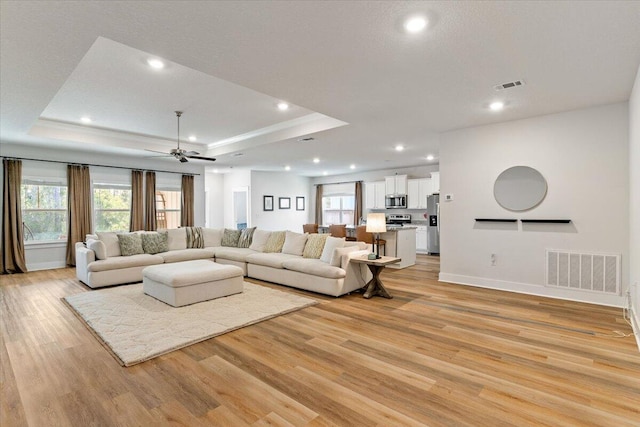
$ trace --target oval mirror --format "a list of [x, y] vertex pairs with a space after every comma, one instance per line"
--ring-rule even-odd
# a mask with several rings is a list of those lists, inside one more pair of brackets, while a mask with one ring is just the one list
[[524, 166], [514, 166], [502, 172], [495, 181], [494, 188], [494, 196], [497, 202], [503, 207], [509, 210], [516, 211], [522, 211], [530, 209], [538, 205], [545, 197], [547, 190], [547, 184], [545, 178], [536, 170], [530, 167]]

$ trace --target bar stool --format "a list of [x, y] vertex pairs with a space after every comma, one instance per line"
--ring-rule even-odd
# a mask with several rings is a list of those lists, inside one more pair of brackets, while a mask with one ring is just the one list
[[[361, 225], [356, 227], [356, 240], [359, 241], [366, 242], [364, 243], [375, 245], [376, 243], [373, 233], [366, 232], [366, 225]], [[386, 255], [385, 245], [387, 240], [381, 239], [379, 241], [379, 245], [382, 251], [383, 255]]]
[[316, 234], [318, 233], [318, 224], [303, 224], [303, 233]]
[[338, 238], [342, 237], [346, 238], [347, 237], [346, 230], [346, 224], [334, 224], [329, 226], [329, 232], [332, 237], [338, 237]]

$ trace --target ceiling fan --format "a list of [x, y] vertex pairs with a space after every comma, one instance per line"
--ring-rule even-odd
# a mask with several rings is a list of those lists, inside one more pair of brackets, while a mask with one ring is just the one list
[[167, 153], [151, 150], [147, 150], [155, 153], [159, 153], [174, 157], [183, 163], [188, 162], [188, 159], [195, 159], [211, 161], [215, 161], [217, 159], [209, 157], [200, 156], [198, 152], [192, 151], [187, 151], [180, 148], [180, 118], [183, 112], [181, 111], [175, 111], [177, 118], [177, 129], [178, 133], [177, 142], [177, 148], [172, 149]]

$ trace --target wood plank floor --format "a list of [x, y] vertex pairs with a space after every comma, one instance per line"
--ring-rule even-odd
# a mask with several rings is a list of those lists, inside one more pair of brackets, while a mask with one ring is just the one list
[[640, 426], [640, 354], [633, 337], [613, 338], [613, 330], [630, 333], [619, 309], [441, 283], [436, 280], [440, 262], [437, 257], [419, 256], [417, 266], [401, 270], [386, 270], [381, 277], [394, 299], [373, 298], [365, 301], [360, 294], [331, 298], [256, 281], [252, 282], [316, 298], [320, 304], [223, 335], [129, 368], [121, 367], [59, 299], [64, 296], [90, 290], [75, 279], [74, 269], [53, 270], [1, 277], [1, 426], [145, 426], [149, 425], [218, 426], [399, 426], [403, 425], [466, 426]]

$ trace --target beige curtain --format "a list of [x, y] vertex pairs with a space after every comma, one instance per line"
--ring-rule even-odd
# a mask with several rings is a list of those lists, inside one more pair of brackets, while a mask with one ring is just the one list
[[182, 175], [181, 192], [181, 226], [194, 226], [194, 177], [191, 175]]
[[323, 208], [322, 204], [323, 190], [323, 185], [319, 183], [316, 187], [315, 213], [315, 223], [321, 225], [323, 224], [322, 220], [323, 220], [322, 216]]
[[144, 230], [144, 203], [143, 190], [144, 192], [143, 183], [143, 172], [139, 170], [132, 170], [131, 175], [131, 189], [132, 187], [131, 200], [130, 225], [129, 230], [133, 231]]
[[22, 273], [27, 272], [25, 257], [21, 203], [22, 162], [19, 160], [3, 159], [3, 201], [2, 224], [2, 240], [0, 252], [0, 269], [2, 274]]
[[89, 166], [81, 165], [67, 165], [68, 201], [67, 214], [68, 226], [66, 256], [66, 263], [71, 266], [75, 266], [75, 246], [76, 242], [84, 242], [86, 234], [92, 233], [92, 217], [90, 178]]
[[354, 221], [354, 225], [359, 225], [361, 216], [363, 215], [363, 204], [362, 185], [362, 181], [355, 181], [355, 204]]
[[147, 171], [145, 175], [145, 230], [150, 231], [155, 231], [157, 228], [156, 205], [156, 179], [155, 172]]

